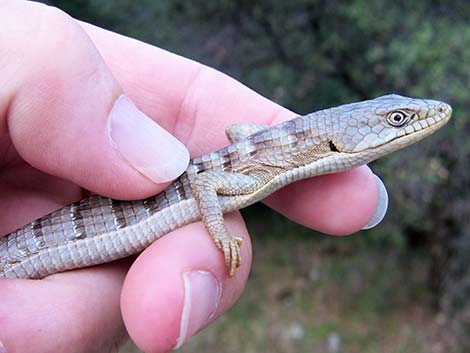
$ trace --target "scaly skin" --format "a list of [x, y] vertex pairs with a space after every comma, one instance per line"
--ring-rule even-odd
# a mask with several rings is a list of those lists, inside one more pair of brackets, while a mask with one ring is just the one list
[[144, 200], [132, 201], [119, 201], [96, 196], [77, 202], [36, 220], [0, 239], [0, 277], [21, 278], [41, 278], [53, 273], [104, 263], [138, 253], [162, 236], [177, 228], [201, 219], [218, 248], [223, 252], [230, 276], [241, 263], [240, 253], [241, 239], [230, 235], [224, 225], [223, 214], [255, 203], [282, 187], [299, 180], [318, 175], [343, 171], [369, 162], [420, 140], [436, 131], [449, 120], [452, 110], [450, 106], [440, 101], [408, 98], [396, 95], [388, 95], [374, 99], [323, 110], [293, 119], [272, 127], [249, 124], [229, 127], [226, 132], [233, 145], [192, 160], [184, 174], [161, 193]]

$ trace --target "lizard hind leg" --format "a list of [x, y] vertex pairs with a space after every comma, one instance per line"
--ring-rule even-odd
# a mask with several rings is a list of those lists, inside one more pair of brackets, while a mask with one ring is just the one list
[[231, 235], [226, 228], [224, 221], [222, 208], [219, 202], [218, 195], [244, 195], [252, 193], [259, 189], [263, 182], [258, 177], [247, 175], [220, 171], [218, 172], [205, 172], [198, 175], [192, 182], [193, 190], [202, 220], [208, 232], [218, 249], [222, 251], [224, 255], [227, 268], [230, 276], [233, 276], [237, 267], [241, 266], [241, 258], [240, 249], [242, 242], [242, 238]]

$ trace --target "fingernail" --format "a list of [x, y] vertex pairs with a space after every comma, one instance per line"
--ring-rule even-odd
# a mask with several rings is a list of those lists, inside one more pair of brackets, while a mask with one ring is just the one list
[[7, 352], [1, 341], [0, 342], [0, 353], [6, 353]]
[[378, 190], [378, 199], [376, 209], [372, 217], [366, 225], [362, 228], [363, 230], [370, 229], [378, 225], [383, 219], [385, 215], [388, 208], [388, 194], [385, 186], [381, 179], [376, 175], [374, 175], [376, 179]]
[[180, 333], [174, 350], [179, 349], [187, 340], [208, 323], [215, 313], [220, 299], [221, 292], [219, 283], [212, 273], [205, 271], [194, 271], [192, 272], [187, 272], [183, 274], [184, 288], [185, 295], [180, 326]]
[[107, 128], [110, 141], [113, 148], [133, 167], [148, 178], [157, 183], [167, 182], [179, 176], [187, 167], [189, 160], [189, 154], [185, 146], [173, 136], [141, 111], [125, 96], [121, 95], [117, 100], [109, 115]]

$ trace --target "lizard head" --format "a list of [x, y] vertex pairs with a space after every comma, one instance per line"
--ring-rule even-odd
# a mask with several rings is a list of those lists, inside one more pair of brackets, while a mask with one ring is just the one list
[[440, 101], [424, 99], [416, 99], [392, 94], [357, 103], [348, 104], [335, 108], [335, 113], [339, 118], [339, 133], [335, 132], [330, 143], [331, 149], [340, 152], [354, 154], [360, 153], [366, 160], [372, 160], [416, 142], [436, 131], [450, 119], [452, 112], [450, 105]]

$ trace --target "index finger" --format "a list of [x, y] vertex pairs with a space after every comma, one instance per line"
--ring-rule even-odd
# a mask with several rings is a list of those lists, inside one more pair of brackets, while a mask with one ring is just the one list
[[[84, 28], [94, 42], [109, 67], [125, 91], [142, 110], [173, 134], [188, 147], [193, 157], [213, 151], [228, 144], [224, 131], [229, 124], [246, 122], [271, 125], [295, 117], [294, 113], [265, 98], [227, 75], [196, 62], [142, 42], [110, 32], [82, 22]], [[371, 219], [377, 204], [378, 188], [374, 177], [370, 169], [363, 167], [351, 172], [325, 176], [290, 186], [277, 197], [271, 198], [269, 204], [287, 216], [310, 227], [332, 234], [347, 234], [359, 230]], [[286, 200], [295, 203], [297, 207], [285, 207]]]

